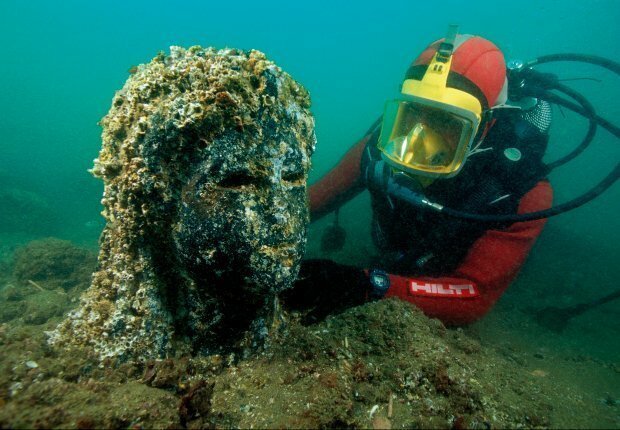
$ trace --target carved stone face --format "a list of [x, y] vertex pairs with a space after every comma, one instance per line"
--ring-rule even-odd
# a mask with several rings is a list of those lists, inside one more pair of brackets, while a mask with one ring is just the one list
[[114, 98], [109, 112], [102, 120], [102, 148], [92, 172], [104, 180], [103, 213], [106, 223], [101, 240], [99, 266], [90, 289], [84, 296], [80, 308], [58, 328], [54, 342], [93, 345], [101, 357], [152, 358], [185, 352], [208, 351], [247, 331], [264, 333], [268, 316], [276, 314], [276, 294], [295, 280], [305, 245], [308, 212], [305, 195], [307, 175], [315, 142], [314, 127], [308, 92], [260, 52], [171, 47], [170, 55], [160, 54], [148, 64], [140, 66]]
[[261, 305], [265, 299], [288, 287], [294, 278], [304, 250], [308, 215], [305, 187], [310, 158], [306, 147], [299, 144], [294, 135], [284, 127], [263, 127], [259, 138], [247, 140], [249, 136], [233, 132], [216, 139], [191, 170], [189, 183], [183, 188], [178, 221], [173, 230], [174, 241], [183, 264], [193, 278], [206, 289], [208, 294], [224, 301]]

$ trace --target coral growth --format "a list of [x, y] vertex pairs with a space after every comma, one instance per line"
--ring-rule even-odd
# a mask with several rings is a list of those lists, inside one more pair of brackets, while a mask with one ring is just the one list
[[315, 141], [313, 119], [309, 111], [308, 92], [258, 51], [221, 50], [171, 47], [170, 55], [160, 54], [148, 64], [138, 66], [113, 100], [109, 113], [102, 119], [102, 148], [93, 168], [94, 175], [104, 180], [103, 212], [106, 222], [100, 241], [99, 267], [80, 305], [49, 339], [52, 344], [90, 346], [103, 358], [109, 356], [139, 359], [170, 356], [177, 353], [213, 350], [215, 345], [235, 341], [250, 325], [257, 338], [263, 338], [277, 307], [276, 293], [289, 286], [297, 274], [304, 249], [307, 217], [306, 180]]

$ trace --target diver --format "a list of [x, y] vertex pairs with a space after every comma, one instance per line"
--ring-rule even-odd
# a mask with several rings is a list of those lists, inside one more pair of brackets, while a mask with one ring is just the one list
[[[438, 318], [447, 325], [463, 325], [477, 320], [489, 311], [516, 276], [544, 227], [547, 217], [570, 210], [594, 198], [614, 183], [618, 176], [618, 167], [604, 180], [589, 192], [565, 204], [552, 207], [553, 190], [547, 176], [551, 170], [577, 156], [590, 143], [597, 125], [615, 127], [598, 116], [584, 98], [564, 86], [553, 75], [533, 72], [533, 63], [512, 62], [507, 68], [503, 54], [493, 43], [481, 37], [458, 34], [456, 26], [451, 26], [446, 37], [431, 44], [412, 63], [406, 72], [399, 99], [387, 102], [383, 114], [360, 140], [353, 145], [334, 168], [308, 189], [312, 222], [335, 211], [336, 223], [331, 239], [340, 248], [345, 237], [337, 222], [338, 208], [366, 189], [370, 192], [372, 211], [372, 239], [379, 253], [370, 269], [363, 269], [340, 264], [325, 258], [303, 261], [298, 282], [282, 297], [286, 307], [303, 310], [305, 322], [317, 321], [332, 313], [372, 300], [395, 297], [411, 302], [430, 317]], [[547, 164], [543, 161], [549, 139], [552, 113], [550, 101], [564, 106], [590, 119], [590, 129], [584, 143], [559, 162]], [[558, 90], [577, 101], [571, 102], [549, 90]], [[602, 67], [617, 68], [617, 63], [609, 62]], [[558, 58], [567, 61], [580, 61], [584, 59]], [[331, 246], [329, 237], [323, 245]]]

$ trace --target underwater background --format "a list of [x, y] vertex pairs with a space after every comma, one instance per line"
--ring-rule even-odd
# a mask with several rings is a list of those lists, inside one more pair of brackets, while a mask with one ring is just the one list
[[[107, 1], [103, 2], [1, 0], [0, 5], [0, 39], [2, 43], [0, 77], [0, 260], [9, 262], [16, 248], [36, 239], [53, 236], [96, 251], [103, 220], [99, 214], [103, 184], [87, 173], [99, 151], [101, 130], [97, 123], [109, 109], [114, 92], [122, 88], [132, 66], [150, 61], [161, 50], [168, 52], [170, 45], [258, 49], [309, 90], [316, 122], [317, 143], [310, 184], [327, 172], [382, 112], [384, 101], [396, 96], [409, 63], [431, 42], [443, 36], [449, 24], [460, 24], [459, 33], [482, 35], [497, 44], [508, 59], [528, 59], [552, 53], [584, 53], [620, 60], [620, 1], [550, 0], [546, 1], [328, 2]], [[533, 313], [548, 306], [563, 307], [594, 300], [620, 288], [620, 191], [616, 184], [595, 200], [569, 213], [550, 219], [519, 277], [485, 320], [467, 329], [487, 343], [501, 346], [510, 343], [526, 345], [541, 356], [557, 355], [561, 351], [576, 351], [591, 359], [617, 367], [620, 350], [620, 300], [612, 301], [574, 319], [561, 334], [552, 333], [534, 322]], [[620, 158], [619, 141], [600, 127], [593, 142], [580, 157], [550, 175], [557, 205], [589, 190], [612, 170]], [[541, 69], [566, 78], [594, 78], [565, 82], [590, 100], [599, 114], [617, 124], [620, 117], [620, 82], [616, 75], [597, 67], [571, 63], [553, 63]], [[350, 238], [344, 249], [328, 257], [351, 264], [363, 265], [373, 250], [369, 232], [370, 208], [366, 192], [342, 208], [340, 219]], [[586, 131], [587, 122], [571, 112], [555, 108], [547, 161], [556, 159], [578, 145]], [[310, 227], [307, 256], [318, 257], [321, 231], [333, 220], [330, 215]], [[619, 387], [602, 383], [599, 391], [618, 417]]]

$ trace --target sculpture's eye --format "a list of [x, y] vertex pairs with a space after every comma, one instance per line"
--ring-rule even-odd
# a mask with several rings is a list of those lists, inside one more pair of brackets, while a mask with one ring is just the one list
[[297, 171], [283, 172], [282, 177], [282, 181], [289, 185], [296, 186], [303, 186], [305, 182], [305, 176], [304, 171], [300, 170]]
[[217, 185], [222, 188], [233, 189], [241, 189], [246, 187], [255, 186], [260, 186], [265, 183], [265, 179], [256, 176], [250, 175], [248, 172], [239, 171], [226, 174], [224, 177]]

